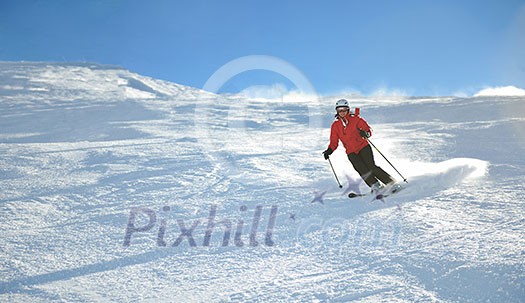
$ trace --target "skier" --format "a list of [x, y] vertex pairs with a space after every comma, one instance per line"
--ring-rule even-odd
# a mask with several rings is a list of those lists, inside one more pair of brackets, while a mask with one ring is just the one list
[[325, 159], [328, 160], [333, 151], [337, 149], [340, 140], [345, 148], [349, 160], [366, 184], [370, 187], [372, 192], [377, 192], [384, 186], [390, 186], [395, 184], [395, 180], [386, 172], [378, 166], [375, 163], [372, 151], [367, 139], [372, 135], [371, 128], [365, 120], [358, 115], [350, 114], [350, 109], [348, 101], [344, 99], [341, 99], [336, 102], [335, 108], [337, 112], [335, 116], [336, 119], [331, 126], [330, 143], [328, 147], [323, 153]]

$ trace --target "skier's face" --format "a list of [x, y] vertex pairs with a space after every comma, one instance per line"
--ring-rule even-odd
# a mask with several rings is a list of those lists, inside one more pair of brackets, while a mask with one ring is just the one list
[[346, 116], [348, 114], [349, 110], [349, 108], [343, 107], [339, 108], [337, 110], [338, 115], [342, 118]]

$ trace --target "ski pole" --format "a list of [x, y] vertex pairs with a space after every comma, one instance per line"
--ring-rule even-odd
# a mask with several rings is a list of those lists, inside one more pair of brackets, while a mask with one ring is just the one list
[[329, 158], [328, 157], [328, 161], [330, 165], [334, 175], [339, 186], [339, 188], [342, 188], [342, 186], [336, 174], [332, 164]]
[[407, 180], [394, 166], [384, 155], [370, 140], [371, 139], [366, 138], [366, 139], [381, 155], [396, 172], [402, 177], [404, 182], [407, 183], [409, 182]]

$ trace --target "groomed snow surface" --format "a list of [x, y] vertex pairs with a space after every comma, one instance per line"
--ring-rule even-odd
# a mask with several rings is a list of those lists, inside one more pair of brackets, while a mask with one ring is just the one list
[[[340, 148], [330, 157], [343, 188], [339, 189], [329, 165], [320, 154], [326, 147], [336, 98], [253, 99], [237, 96], [220, 96], [196, 89], [141, 76], [115, 67], [86, 64], [10, 63], [0, 63], [0, 302], [525, 302], [525, 220], [523, 195], [525, 191], [525, 97], [481, 96], [470, 98], [439, 97], [423, 98], [349, 98], [375, 130], [371, 140], [408, 180], [407, 189], [382, 201], [369, 197], [347, 199], [349, 190], [367, 191]], [[376, 151], [378, 165], [402, 180]]]

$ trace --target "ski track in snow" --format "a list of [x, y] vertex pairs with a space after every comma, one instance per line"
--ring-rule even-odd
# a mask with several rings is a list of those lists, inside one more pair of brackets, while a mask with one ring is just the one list
[[[408, 179], [408, 188], [382, 201], [368, 197], [346, 199], [349, 190], [367, 191], [351, 167], [341, 148], [330, 157], [344, 188], [339, 190], [327, 162], [322, 159], [321, 152], [326, 148], [335, 98], [323, 98], [312, 111], [311, 100], [288, 102], [249, 100], [236, 96], [219, 96], [199, 90], [142, 76], [116, 67], [91, 64], [5, 63], [0, 63], [0, 233], [0, 302], [90, 301], [178, 302], [522, 302], [525, 297], [525, 221], [523, 201], [525, 174], [525, 101], [524, 97], [430, 98], [374, 98], [350, 99], [375, 130], [372, 140]], [[156, 215], [152, 229], [132, 233], [128, 247], [124, 245], [127, 226], [134, 212], [134, 227], [144, 227], [152, 222], [148, 210]], [[209, 246], [203, 246], [212, 207], [216, 210]], [[181, 224], [196, 242], [196, 247], [190, 246], [190, 237], [183, 237], [180, 245], [172, 247], [181, 233]], [[395, 177], [395, 171], [375, 152], [376, 162]], [[269, 242], [265, 242], [274, 206], [275, 224]], [[229, 223], [232, 230], [227, 246], [222, 247], [224, 232]], [[312, 117], [321, 119], [321, 125], [310, 124]], [[250, 237], [258, 221], [257, 233]]]

